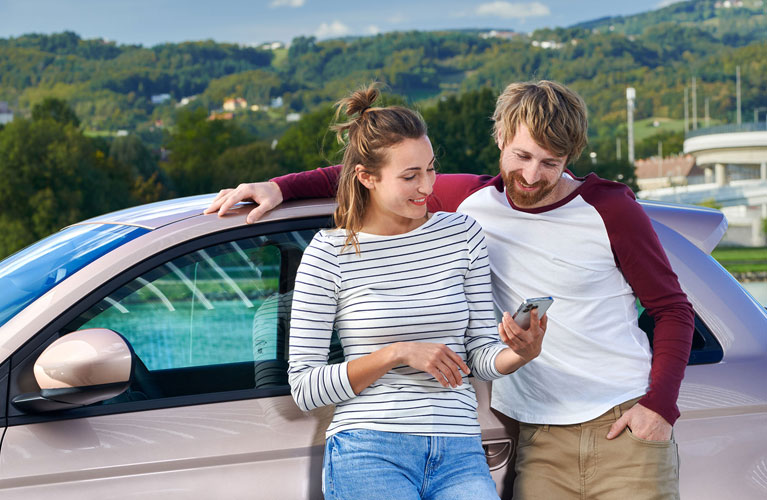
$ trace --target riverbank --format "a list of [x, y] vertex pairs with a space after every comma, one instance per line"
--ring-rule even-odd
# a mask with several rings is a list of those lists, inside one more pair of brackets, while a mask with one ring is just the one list
[[744, 272], [730, 272], [738, 281], [742, 283], [759, 282], [767, 282], [767, 271], [748, 271]]

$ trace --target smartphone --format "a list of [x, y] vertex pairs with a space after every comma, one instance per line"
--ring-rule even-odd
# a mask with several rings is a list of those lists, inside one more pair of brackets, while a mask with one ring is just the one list
[[534, 309], [538, 309], [538, 317], [541, 318], [546, 312], [553, 302], [553, 297], [548, 297], [528, 298], [520, 305], [512, 317], [518, 325], [525, 329], [530, 328], [530, 314]]

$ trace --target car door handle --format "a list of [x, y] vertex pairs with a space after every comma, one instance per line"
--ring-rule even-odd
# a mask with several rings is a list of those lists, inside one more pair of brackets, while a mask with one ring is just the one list
[[485, 452], [487, 462], [491, 471], [503, 468], [509, 463], [514, 451], [514, 441], [510, 439], [503, 439], [499, 440], [492, 440], [483, 442], [483, 448]]

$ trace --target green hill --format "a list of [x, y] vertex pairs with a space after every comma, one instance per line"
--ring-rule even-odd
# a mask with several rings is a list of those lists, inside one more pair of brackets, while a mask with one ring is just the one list
[[159, 143], [163, 129], [173, 128], [178, 107], [187, 101], [210, 112], [221, 111], [225, 99], [240, 97], [248, 103], [235, 111], [235, 120], [260, 139], [278, 138], [288, 126], [287, 117], [295, 113], [304, 114], [328, 105], [352, 88], [375, 79], [386, 83], [390, 91], [425, 109], [451, 96], [486, 87], [497, 92], [511, 81], [549, 78], [571, 85], [584, 96], [590, 109], [591, 147], [606, 159], [614, 156], [616, 138], [625, 120], [625, 87], [637, 88], [636, 121], [661, 117], [677, 121], [683, 119], [683, 94], [693, 75], [698, 79], [698, 116], [702, 118], [704, 99], [709, 99], [711, 120], [722, 122], [735, 120], [735, 66], [741, 66], [743, 115], [748, 116], [755, 107], [767, 106], [767, 48], [764, 10], [755, 9], [760, 0], [743, 0], [743, 7], [717, 8], [712, 0], [676, 3], [658, 10], [632, 16], [600, 19], [568, 28], [546, 29], [508, 39], [489, 37], [482, 31], [397, 32], [359, 38], [318, 41], [311, 37], [297, 37], [288, 48], [271, 51], [206, 41], [145, 47], [82, 39], [72, 32], [49, 35], [34, 34], [0, 40], [0, 100], [9, 102], [16, 113], [27, 116], [33, 105], [50, 96], [68, 100], [86, 128], [102, 132], [137, 131]]

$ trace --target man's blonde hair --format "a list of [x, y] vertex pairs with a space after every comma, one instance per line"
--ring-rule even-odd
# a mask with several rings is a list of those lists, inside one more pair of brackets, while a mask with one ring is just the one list
[[498, 98], [493, 118], [494, 122], [494, 137], [501, 149], [512, 141], [520, 125], [527, 126], [531, 136], [539, 146], [559, 156], [566, 156], [568, 163], [576, 161], [587, 144], [587, 130], [588, 126], [586, 104], [578, 94], [561, 84], [553, 81], [542, 80], [537, 82], [511, 83]]

